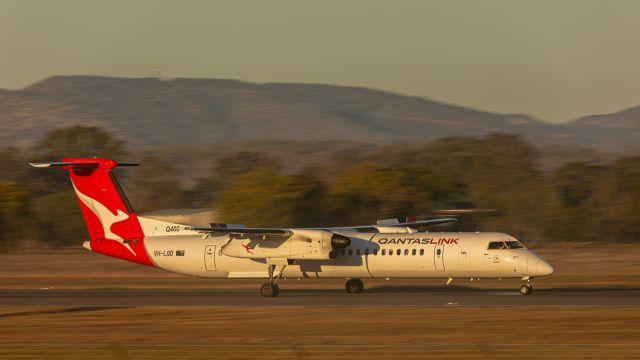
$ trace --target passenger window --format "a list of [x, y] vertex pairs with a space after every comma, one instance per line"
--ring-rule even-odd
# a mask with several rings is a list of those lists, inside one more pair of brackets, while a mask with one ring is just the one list
[[381, 255], [386, 255], [386, 249], [383, 249], [381, 253]]
[[392, 256], [394, 251], [392, 250], [394, 249], [389, 249], [389, 256]]
[[441, 255], [441, 249], [437, 249], [436, 252], [436, 253], [438, 256]]
[[396, 255], [399, 256], [401, 255], [401, 249], [397, 249]]
[[364, 254], [365, 255], [369, 255], [369, 249], [365, 249]]
[[348, 253], [350, 256], [353, 255], [353, 251], [351, 248]]
[[409, 249], [405, 249], [404, 251], [404, 255], [406, 256], [409, 255]]
[[423, 256], [424, 254], [424, 249], [420, 249], [420, 256]]
[[412, 252], [412, 256], [415, 256], [416, 254], [416, 249], [413, 249]]
[[378, 253], [378, 249], [374, 249], [373, 252], [373, 253], [375, 257]]
[[356, 250], [356, 255], [359, 256], [361, 255], [361, 250], [359, 249]]
[[346, 250], [345, 249], [341, 249], [340, 253], [341, 255], [345, 255], [346, 254]]

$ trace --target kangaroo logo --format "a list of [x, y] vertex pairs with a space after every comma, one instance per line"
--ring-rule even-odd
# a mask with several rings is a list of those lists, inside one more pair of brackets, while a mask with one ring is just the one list
[[130, 215], [118, 209], [117, 208], [115, 214], [104, 205], [79, 191], [73, 183], [74, 189], [78, 197], [82, 202], [86, 206], [94, 213], [99, 220], [103, 228], [105, 238], [117, 241], [131, 252], [134, 256], [138, 256], [133, 250], [128, 243], [125, 243], [123, 238], [111, 231], [111, 228], [113, 224], [127, 220]]
[[242, 244], [241, 243], [242, 247], [244, 247], [247, 252], [247, 253], [252, 254], [253, 254], [253, 250], [255, 249], [253, 248], [249, 245]]

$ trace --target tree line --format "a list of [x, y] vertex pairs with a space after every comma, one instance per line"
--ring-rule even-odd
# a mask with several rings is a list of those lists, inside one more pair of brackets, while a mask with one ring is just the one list
[[[509, 233], [527, 242], [558, 241], [636, 242], [640, 236], [640, 156], [621, 157], [604, 165], [575, 161], [550, 170], [541, 170], [539, 150], [516, 135], [492, 134], [484, 137], [448, 137], [422, 144], [397, 144], [381, 145], [371, 152], [338, 157], [291, 173], [266, 153], [239, 151], [215, 158], [204, 175], [188, 183], [173, 164], [161, 157], [150, 155], [138, 158], [142, 165], [134, 170], [116, 170], [132, 203], [139, 213], [168, 208], [215, 208], [219, 222], [244, 223], [249, 226], [296, 227], [367, 225], [381, 219], [410, 216], [427, 217], [443, 209], [485, 209], [494, 211], [465, 214], [453, 226], [431, 229], [449, 231], [499, 231]], [[53, 130], [28, 149], [5, 148], [0, 151], [0, 248], [7, 249], [17, 242], [30, 239], [52, 244], [79, 244], [87, 235], [77, 203], [65, 172], [30, 169], [25, 163], [36, 160], [54, 160], [71, 156], [98, 156], [124, 160], [128, 155], [125, 144], [100, 128], [84, 125]]]

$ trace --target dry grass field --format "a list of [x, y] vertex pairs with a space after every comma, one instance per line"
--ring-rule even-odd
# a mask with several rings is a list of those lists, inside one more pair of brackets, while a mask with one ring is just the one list
[[13, 359], [44, 358], [48, 359], [181, 358], [213, 359], [226, 358], [312, 359], [425, 358], [467, 359], [474, 358], [563, 358], [580, 359], [637, 358], [640, 354], [640, 311], [636, 309], [611, 309], [435, 308], [262, 307], [258, 308], [236, 307], [207, 307], [203, 308], [86, 308], [67, 309], [49, 308], [26, 309], [20, 308], [0, 309], [0, 358]]
[[[262, 307], [79, 307], [0, 307], [0, 359], [138, 359], [163, 358], [226, 359], [267, 358], [271, 359], [442, 358], [452, 359], [555, 358], [577, 359], [640, 358], [640, 308], [636, 307], [482, 307]], [[0, 254], [0, 290], [49, 288], [62, 289], [150, 288], [197, 289], [256, 287], [257, 281], [230, 281], [198, 279], [172, 274], [107, 258], [79, 249], [35, 249], [28, 253]], [[637, 245], [556, 244], [536, 250], [555, 267], [554, 275], [536, 282], [536, 287], [639, 287], [638, 276], [640, 272], [639, 249]], [[343, 286], [340, 280], [300, 281], [289, 279], [286, 286], [317, 288]], [[514, 287], [519, 281], [475, 281], [473, 286]], [[430, 286], [443, 286], [441, 281], [392, 280], [386, 284], [424, 284]], [[367, 282], [368, 286], [376, 286], [385, 280]]]

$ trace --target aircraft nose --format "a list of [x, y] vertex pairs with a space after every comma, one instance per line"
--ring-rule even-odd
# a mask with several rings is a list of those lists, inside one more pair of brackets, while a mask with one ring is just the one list
[[530, 276], [542, 276], [549, 275], [553, 273], [553, 268], [545, 261], [538, 256], [531, 253], [527, 260], [527, 271]]
[[553, 269], [551, 265], [550, 265], [546, 262], [542, 260], [539, 260], [536, 265], [536, 275], [539, 276], [551, 275], [553, 273]]

